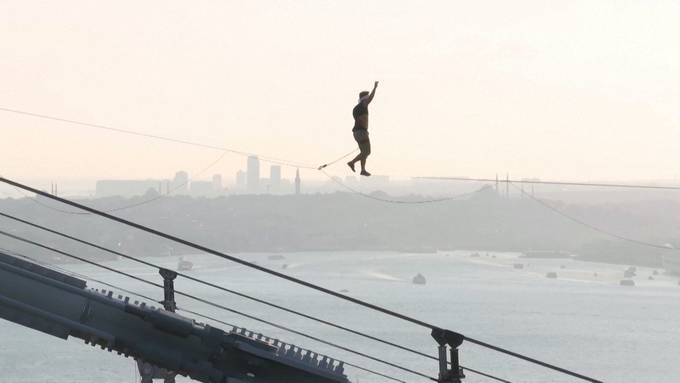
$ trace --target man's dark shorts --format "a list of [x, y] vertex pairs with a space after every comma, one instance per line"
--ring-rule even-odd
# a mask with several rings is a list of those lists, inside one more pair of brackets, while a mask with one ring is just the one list
[[354, 138], [358, 144], [360, 149], [361, 153], [366, 155], [370, 154], [371, 149], [368, 130], [362, 129], [360, 130], [354, 130], [353, 132]]

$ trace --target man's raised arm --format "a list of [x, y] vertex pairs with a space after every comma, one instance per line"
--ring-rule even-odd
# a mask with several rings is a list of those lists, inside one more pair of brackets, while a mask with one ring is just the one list
[[379, 82], [377, 81], [374, 82], [374, 87], [370, 94], [369, 95], [366, 100], [366, 105], [370, 104], [375, 95], [376, 90]]

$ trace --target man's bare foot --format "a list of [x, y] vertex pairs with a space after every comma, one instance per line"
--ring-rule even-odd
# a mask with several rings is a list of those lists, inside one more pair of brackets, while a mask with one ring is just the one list
[[365, 176], [371, 176], [371, 173], [367, 172], [366, 170], [362, 170], [360, 174], [360, 175]]
[[353, 172], [355, 172], [355, 168], [354, 163], [350, 162], [347, 163], [347, 164]]

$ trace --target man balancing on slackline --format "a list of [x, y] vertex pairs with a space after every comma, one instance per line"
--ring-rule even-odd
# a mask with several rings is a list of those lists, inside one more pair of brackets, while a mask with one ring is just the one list
[[367, 157], [371, 154], [371, 149], [368, 130], [368, 106], [374, 97], [378, 85], [378, 81], [375, 81], [373, 90], [371, 92], [365, 91], [360, 92], [359, 97], [359, 102], [353, 109], [354, 124], [353, 131], [354, 138], [357, 142], [360, 150], [360, 152], [354, 159], [347, 163], [353, 172], [355, 171], [355, 163], [360, 161], [361, 166], [361, 170], [360, 174], [363, 176], [370, 176], [371, 174], [365, 168]]

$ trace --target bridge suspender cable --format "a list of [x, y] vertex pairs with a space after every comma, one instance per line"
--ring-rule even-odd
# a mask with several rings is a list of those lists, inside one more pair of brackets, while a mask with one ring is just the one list
[[[247, 295], [226, 289], [187, 275], [177, 272], [177, 276], [182, 276], [193, 281], [224, 290], [252, 300], [296, 314], [371, 339], [434, 360], [439, 360], [436, 357], [378, 338], [297, 312]], [[0, 235], [4, 235], [19, 241], [33, 245], [83, 262], [163, 289], [162, 285], [129, 274], [62, 251], [0, 230]], [[140, 263], [161, 270], [160, 266], [114, 251], [33, 223], [0, 212], [0, 216], [20, 222], [31, 226], [75, 241]], [[286, 327], [269, 322], [263, 322], [273, 326], [352, 353], [380, 362], [380, 360], [375, 358], [335, 344], [300, 333]], [[147, 296], [95, 279], [62, 269], [61, 270], [76, 275], [136, 296], [152, 301], [157, 301]], [[178, 307], [179, 310], [210, 320], [233, 327], [237, 326], [200, 313]], [[511, 383], [510, 381], [467, 367], [461, 366], [465, 370], [500, 382]], [[347, 365], [391, 379], [396, 380], [395, 378], [345, 362]], [[179, 291], [178, 294], [205, 303], [205, 301]], [[258, 319], [243, 313], [230, 309], [231, 312], [259, 321]], [[31, 260], [35, 263], [42, 263], [29, 257], [11, 252], [15, 255]], [[55, 268], [52, 264], [48, 266]], [[8, 252], [8, 250], [0, 249]]]
[[[393, 343], [331, 322], [309, 315], [275, 304], [265, 300], [261, 299], [205, 281], [187, 274], [177, 271], [177, 275], [192, 281], [198, 283], [247, 299], [311, 320], [367, 338], [376, 341], [413, 353], [433, 359], [438, 360], [437, 358], [410, 348]], [[2, 212], [0, 212], [0, 216], [4, 217], [59, 236], [97, 249], [156, 269], [161, 269], [162, 267], [147, 261], [101, 246], [43, 226], [28, 221]]]
[[187, 246], [231, 261], [289, 281], [336, 297], [409, 322], [430, 329], [439, 329], [438, 327], [428, 323], [346, 295], [334, 291], [311, 283], [270, 269], [192, 242], [157, 230], [101, 211], [45, 192], [17, 182], [1, 177], [0, 182], [8, 184], [49, 199], [55, 200], [60, 202], [126, 225]]
[[[243, 265], [292, 282], [336, 297], [420, 326], [430, 329], [434, 332], [441, 332], [446, 331], [429, 323], [393, 311], [328, 289], [294, 277], [251, 263], [241, 259], [154, 229], [83, 205], [42, 191], [0, 176], [0, 182], [8, 184], [41, 196], [50, 199], [75, 207], [123, 224], [190, 247]], [[601, 381], [542, 361], [489, 344], [476, 339], [453, 333], [474, 344], [542, 366], [550, 369], [594, 383], [601, 383]]]
[[[61, 268], [54, 265], [39, 261], [33, 258], [4, 249], [0, 248], [0, 250], [11, 254], [47, 268], [49, 268], [74, 277], [91, 281], [101, 285], [106, 286], [125, 293], [132, 296], [136, 296], [151, 302], [161, 303], [163, 302], [138, 292], [129, 290], [113, 284], [85, 275]], [[211, 321], [225, 325], [234, 328], [240, 327], [208, 315], [201, 314], [201, 313], [178, 306], [177, 310]], [[344, 364], [375, 375], [399, 382], [405, 383], [404, 381], [385, 374], [344, 361], [340, 361]], [[483, 373], [469, 369], [468, 370], [501, 382], [507, 383], [511, 382]], [[158, 287], [161, 286], [145, 279], [145, 283], [154, 285]], [[91, 263], [96, 266], [101, 267], [99, 264]]]
[[[438, 358], [408, 347], [404, 346], [343, 326], [300, 312], [236, 291], [229, 289], [223, 287], [180, 272], [176, 272], [177, 275], [192, 281], [254, 301], [311, 320], [375, 341], [433, 360], [438, 360]], [[38, 229], [79, 243], [138, 263], [159, 270], [163, 267], [152, 263], [93, 243], [37, 224], [2, 212], [0, 212], [0, 216]], [[505, 382], [504, 380], [487, 374], [477, 370], [461, 365], [464, 370], [500, 381]]]
[[[175, 290], [176, 294], [235, 314], [240, 315], [245, 317], [295, 334], [337, 348], [390, 366], [430, 380], [436, 381], [436, 379], [425, 374], [398, 365], [379, 358], [368, 355], [343, 346], [338, 345], [293, 329], [247, 314], [190, 294]], [[86, 259], [28, 239], [0, 230], [1, 235], [50, 251], [57, 253], [62, 255], [127, 277], [162, 289], [163, 285], [130, 274]], [[353, 367], [401, 382], [401, 380], [356, 365], [344, 363]]]

